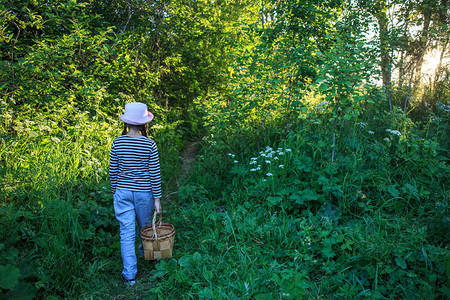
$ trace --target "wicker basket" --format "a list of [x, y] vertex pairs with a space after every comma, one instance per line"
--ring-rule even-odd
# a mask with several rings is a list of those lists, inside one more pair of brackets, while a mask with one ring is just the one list
[[173, 225], [166, 223], [161, 223], [162, 216], [160, 215], [158, 224], [156, 221], [156, 211], [153, 218], [152, 225], [148, 225], [142, 228], [140, 233], [143, 245], [145, 260], [155, 260], [163, 258], [171, 258], [175, 235], [175, 230]]

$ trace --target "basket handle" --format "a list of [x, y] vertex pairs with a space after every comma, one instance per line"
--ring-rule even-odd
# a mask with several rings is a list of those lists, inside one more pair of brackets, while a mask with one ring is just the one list
[[[152, 227], [155, 239], [156, 240], [158, 239], [157, 235], [156, 226], [155, 227], [156, 223], [156, 217], [157, 213], [155, 210], [152, 222]], [[157, 226], [161, 226], [162, 220], [162, 214], [159, 214], [159, 225]]]

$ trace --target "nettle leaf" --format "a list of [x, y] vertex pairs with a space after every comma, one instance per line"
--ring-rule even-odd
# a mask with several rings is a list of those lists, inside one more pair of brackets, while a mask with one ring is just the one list
[[12, 265], [7, 265], [3, 266], [0, 266], [0, 288], [5, 289], [10, 289], [17, 285], [20, 274], [19, 269], [16, 267]]

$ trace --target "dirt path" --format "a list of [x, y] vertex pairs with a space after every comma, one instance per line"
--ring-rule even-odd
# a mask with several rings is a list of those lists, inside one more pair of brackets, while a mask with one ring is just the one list
[[[190, 172], [192, 167], [192, 163], [195, 161], [197, 153], [200, 148], [200, 141], [196, 141], [192, 142], [189, 142], [187, 145], [185, 150], [181, 152], [182, 162], [182, 164], [181, 175], [179, 179], [183, 179], [187, 177]], [[178, 179], [177, 182], [177, 186], [179, 187], [180, 185]]]
[[174, 181], [170, 184], [168, 189], [163, 196], [164, 201], [170, 202], [174, 199], [173, 196], [177, 195], [179, 187], [181, 186], [180, 182], [188, 176], [191, 171], [193, 162], [195, 162], [197, 153], [200, 148], [201, 141], [193, 141], [186, 144], [186, 149], [185, 149], [179, 153], [182, 159], [181, 171], [179, 177], [174, 179]]

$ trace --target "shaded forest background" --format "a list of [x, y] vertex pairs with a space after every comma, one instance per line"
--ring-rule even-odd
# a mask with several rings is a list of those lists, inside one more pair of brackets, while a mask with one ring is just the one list
[[[8, 298], [110, 298], [238, 298], [251, 299], [338, 298], [447, 298], [450, 292], [448, 157], [449, 145], [450, 54], [449, 45], [450, 1], [444, 0], [378, 1], [318, 0], [296, 1], [199, 0], [27, 1], [0, 1], [0, 252], [1, 296]], [[118, 116], [127, 102], [144, 101], [155, 116], [149, 131], [160, 151], [165, 193], [164, 206], [168, 220], [177, 227], [175, 258], [159, 262], [140, 262], [141, 278], [135, 287], [125, 290], [119, 285], [120, 253], [117, 221], [114, 217], [108, 180], [109, 149], [113, 139], [122, 132]], [[190, 173], [181, 177], [180, 153], [190, 141], [202, 141], [199, 156]]]

